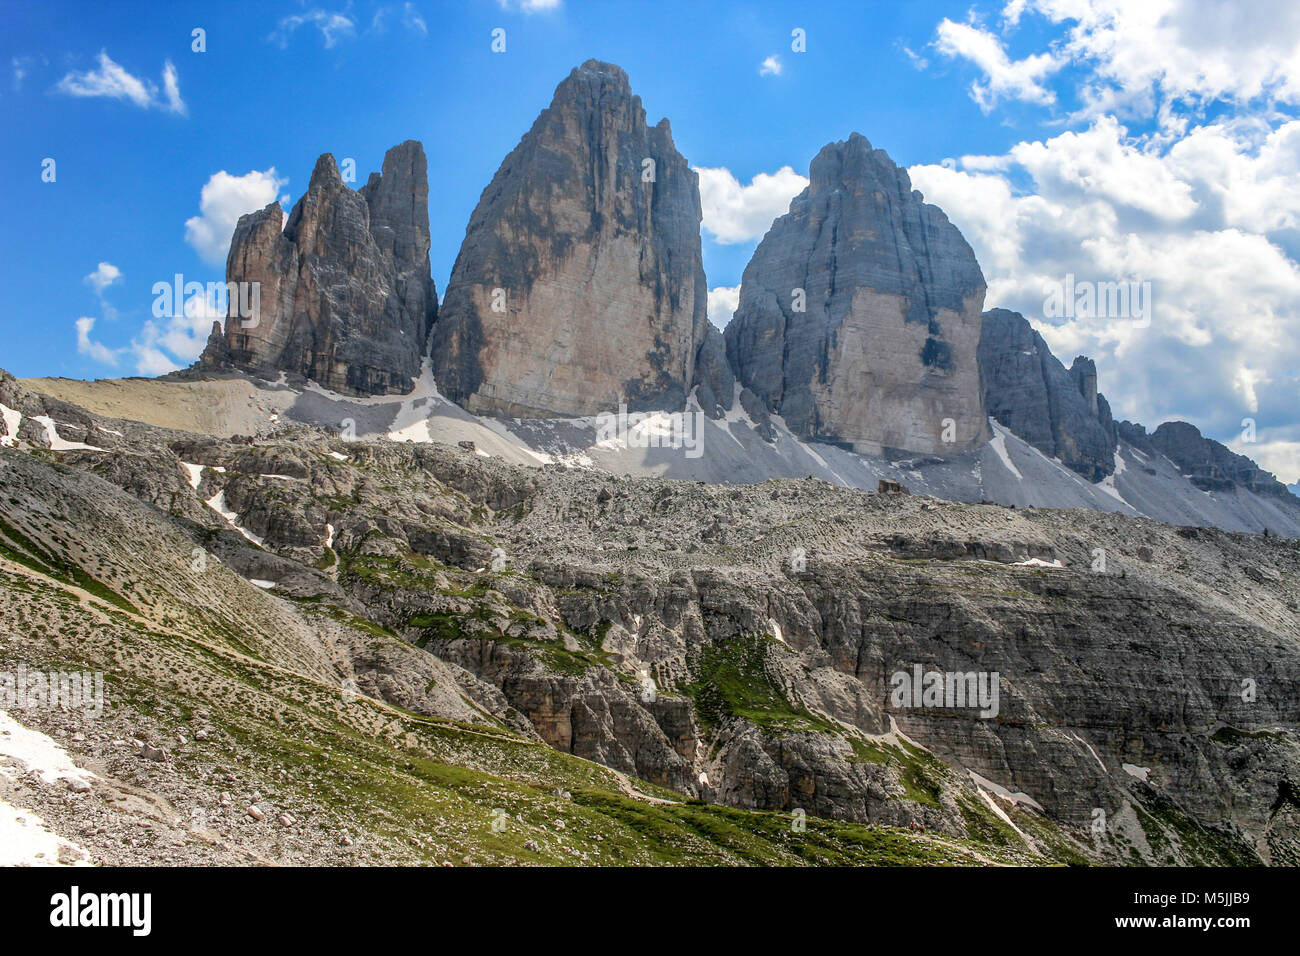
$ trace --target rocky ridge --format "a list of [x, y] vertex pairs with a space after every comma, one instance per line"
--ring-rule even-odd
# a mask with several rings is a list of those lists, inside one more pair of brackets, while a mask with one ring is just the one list
[[1253, 493], [1271, 496], [1286, 496], [1296, 492], [1262, 469], [1250, 458], [1234, 453], [1221, 443], [1204, 437], [1194, 425], [1179, 421], [1161, 423], [1149, 436], [1141, 425], [1123, 421], [1118, 426], [1120, 435], [1133, 446], [1154, 454], [1162, 454], [1179, 466], [1194, 485], [1204, 491], [1222, 491], [1241, 487]]
[[1094, 483], [1113, 473], [1118, 432], [1104, 395], [1098, 393], [1096, 363], [1084, 356], [1076, 357], [1069, 370], [1055, 357], [1041, 336], [1022, 315], [1001, 308], [984, 312], [979, 349], [979, 362], [987, 413], [1045, 454], [1059, 460]]
[[[955, 839], [1040, 853], [1137, 862], [1290, 860], [1295, 837], [1288, 783], [1300, 769], [1296, 583], [1300, 565], [1294, 542], [1160, 524], [1113, 514], [957, 504], [916, 496], [878, 495], [805, 479], [731, 488], [657, 479], [623, 479], [567, 467], [516, 468], [449, 446], [340, 441], [294, 425], [255, 441], [222, 440], [105, 423], [96, 431], [116, 441], [111, 450], [6, 450], [12, 547], [37, 540], [157, 620], [210, 632], [213, 610], [188, 611], [184, 569], [139, 569], [107, 551], [124, 532], [91, 535], [89, 556], [42, 527], [87, 521], [85, 508], [63, 517], [37, 501], [71, 501], [78, 486], [128, 491], [147, 511], [117, 503], [105, 513], [159, 514], [255, 589], [236, 589], [276, 614], [326, 613], [415, 645], [452, 670], [455, 685], [504, 729], [612, 769], [706, 804], [831, 817], [879, 827], [919, 826]], [[957, 707], [915, 710], [890, 703], [890, 676], [914, 666], [1001, 675], [1001, 707], [990, 720]], [[332, 666], [297, 625], [280, 624], [255, 646], [258, 656], [290, 654], [326, 676]], [[402, 678], [389, 685], [409, 707], [423, 678]], [[1110, 823], [1098, 840], [1090, 829], [1099, 808]], [[157, 548], [159, 555], [190, 555], [184, 544]], [[989, 800], [1020, 830], [1002, 829]], [[1258, 684], [1251, 700], [1239, 693], [1246, 678]]]
[[359, 192], [345, 185], [332, 155], [326, 153], [317, 160], [308, 188], [285, 221], [278, 201], [238, 220], [227, 261], [227, 283], [257, 284], [260, 308], [257, 316], [238, 316], [234, 301], [224, 329], [217, 323], [198, 365], [204, 368], [234, 367], [265, 374], [289, 373], [345, 394], [369, 395], [411, 391], [437, 310], [436, 290], [430, 277], [427, 166], [422, 144], [410, 140], [387, 151], [382, 173], [374, 174]]

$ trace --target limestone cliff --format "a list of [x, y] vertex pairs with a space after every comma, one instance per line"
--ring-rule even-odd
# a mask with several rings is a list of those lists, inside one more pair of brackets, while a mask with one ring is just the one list
[[848, 445], [865, 454], [896, 451], [945, 454], [977, 446], [988, 438], [976, 355], [986, 283], [970, 246], [936, 206], [925, 204], [904, 171], [857, 133], [822, 149], [810, 166], [810, 186], [792, 201], [789, 212], [775, 221], [743, 273], [739, 306], [726, 331], [727, 352], [738, 378], [802, 437]]
[[1204, 437], [1194, 425], [1181, 421], [1164, 422], [1148, 435], [1143, 425], [1122, 421], [1118, 426], [1120, 435], [1129, 443], [1149, 454], [1162, 454], [1175, 463], [1194, 485], [1204, 491], [1228, 491], [1239, 487], [1257, 494], [1284, 497], [1293, 492], [1272, 474], [1262, 469], [1250, 458], [1233, 452], [1220, 442]]
[[1106, 398], [1098, 392], [1095, 362], [1085, 356], [1077, 356], [1068, 370], [1053, 354], [1043, 338], [1022, 315], [1002, 308], [985, 311], [978, 354], [987, 412], [1015, 434], [1095, 483], [1113, 472], [1117, 433]]
[[693, 386], [699, 384], [706, 411], [731, 402], [732, 381], [719, 333], [708, 324], [700, 239], [701, 210], [697, 177], [674, 146], [667, 119], [651, 128], [622, 68], [592, 60], [577, 68], [557, 88], [552, 102], [506, 159], [481, 196], [453, 270], [433, 340], [434, 371], [441, 391], [472, 412], [536, 418], [588, 415], [615, 410], [622, 400], [634, 409], [681, 408]]
[[258, 283], [259, 311], [254, 318], [233, 316], [213, 334], [200, 362], [208, 366], [230, 365], [258, 372], [285, 372], [309, 378], [332, 390], [363, 395], [410, 391], [413, 385], [437, 310], [436, 292], [430, 276], [427, 169], [422, 144], [410, 140], [388, 151], [381, 174], [374, 174], [360, 192], [345, 186], [331, 154], [319, 157], [306, 193], [298, 200], [281, 231], [283, 216], [278, 202], [238, 220], [227, 262], [227, 282]]

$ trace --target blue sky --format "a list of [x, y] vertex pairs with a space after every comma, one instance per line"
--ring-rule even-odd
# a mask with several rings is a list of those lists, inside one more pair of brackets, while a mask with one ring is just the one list
[[[1148, 328], [1098, 317], [1040, 323], [1060, 358], [1092, 354], [1118, 414], [1148, 423], [1185, 417], [1223, 441], [1236, 441], [1244, 417], [1257, 419], [1256, 444], [1234, 444], [1292, 482], [1300, 477], [1300, 157], [1300, 21], [1293, 4], [1260, 0], [1246, 18], [1211, 0], [1160, 0], [1118, 7], [1110, 0], [1018, 0], [990, 3], [583, 2], [579, 0], [470, 0], [448, 2], [4, 3], [0, 3], [0, 99], [7, 134], [0, 148], [1, 279], [14, 291], [0, 317], [0, 366], [22, 376], [108, 377], [161, 371], [190, 361], [205, 331], [202, 310], [186, 324], [153, 320], [151, 286], [180, 272], [188, 280], [219, 280], [232, 217], [280, 195], [296, 202], [321, 151], [354, 160], [359, 186], [392, 144], [422, 139], [429, 158], [433, 274], [442, 292], [478, 194], [571, 68], [593, 56], [625, 67], [652, 123], [668, 115], [679, 150], [701, 171], [711, 316], [722, 325], [755, 242], [801, 184], [811, 158], [824, 143], [859, 131], [910, 170], [918, 187], [945, 209], [975, 247], [991, 287], [987, 305], [1007, 305], [1041, 321], [1045, 284], [1065, 277], [1151, 280], [1158, 307]], [[495, 28], [506, 30], [506, 52], [490, 49]], [[805, 31], [806, 52], [791, 49], [794, 29]], [[205, 51], [193, 51], [193, 29], [205, 30]], [[44, 160], [54, 159], [54, 182], [41, 181]]]

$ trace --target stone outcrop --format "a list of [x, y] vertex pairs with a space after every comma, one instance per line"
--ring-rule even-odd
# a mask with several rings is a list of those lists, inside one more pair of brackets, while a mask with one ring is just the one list
[[[511, 467], [446, 445], [340, 442], [298, 425], [258, 445], [149, 431], [143, 427], [114, 453], [64, 451], [58, 465], [0, 448], [10, 503], [4, 519], [30, 539], [75, 486], [93, 491], [104, 512], [88, 537], [95, 547], [116, 547], [105, 522], [124, 506], [113, 484], [179, 520], [163, 538], [177, 538], [196, 511], [210, 513], [201, 533], [222, 567], [194, 576], [188, 536], [171, 567], [86, 560], [105, 584], [142, 606], [141, 587], [201, 588], [202, 608], [219, 607], [226, 573], [274, 583], [275, 593], [345, 610], [434, 654], [489, 713], [551, 746], [710, 803], [894, 826], [916, 824], [954, 836], [977, 835], [990, 820], [968, 771], [1036, 802], [1048, 819], [1088, 839], [1096, 807], [1106, 812], [1107, 836], [1090, 844], [1127, 862], [1195, 862], [1201, 852], [1285, 862], [1296, 837], [1290, 787], [1300, 769], [1300, 654], [1295, 647], [1297, 551], [1291, 542], [1091, 512], [946, 505], [911, 496], [869, 493], [806, 480], [727, 488], [658, 479], [616, 479], [583, 469]], [[891, 696], [894, 677], [917, 666], [944, 673], [999, 674], [999, 705], [991, 714], [957, 703], [907, 704]], [[356, 684], [398, 704], [427, 692], [453, 697], [451, 679], [366, 653]], [[1260, 673], [1269, 678], [1257, 700], [1242, 701], [1241, 678]], [[1205, 844], [1170, 853], [1170, 832]], [[50, 535], [42, 546], [85, 546], [70, 535]], [[1098, 547], [1110, 556], [1107, 574], [1089, 570]], [[789, 554], [805, 547], [806, 563], [791, 568]], [[632, 546], [633, 526], [655, 547]], [[236, 528], [262, 539], [254, 548]], [[0, 529], [5, 548], [20, 541]]]
[[976, 357], [986, 283], [969, 245], [941, 211], [912, 189], [908, 174], [856, 132], [846, 141], [825, 146], [810, 165], [810, 186], [792, 201], [789, 212], [775, 221], [744, 271], [738, 308], [726, 331], [727, 353], [738, 378], [803, 438], [839, 443], [871, 455], [896, 451], [942, 454], [977, 447], [988, 438]]
[[1096, 483], [1113, 472], [1117, 433], [1106, 398], [1098, 392], [1096, 367], [1091, 359], [1078, 355], [1068, 370], [1052, 353], [1044, 339], [1021, 314], [1004, 309], [994, 309], [984, 313], [978, 356], [987, 412], [1020, 438]]
[[666, 118], [651, 128], [622, 68], [592, 60], [575, 69], [557, 88], [552, 102], [501, 165], [471, 217], [434, 333], [432, 353], [439, 390], [472, 412], [535, 418], [577, 416], [616, 411], [622, 400], [632, 409], [682, 408], [691, 389], [699, 383], [701, 402], [714, 415], [719, 403], [730, 407], [733, 388], [720, 334], [705, 319], [707, 293], [700, 244], [701, 208], [696, 175], [676, 150]]
[[308, 188], [284, 223], [278, 202], [238, 220], [227, 262], [227, 283], [258, 283], [258, 315], [240, 318], [233, 305], [224, 329], [215, 327], [200, 363], [207, 366], [233, 366], [257, 372], [283, 372], [303, 376], [342, 393], [367, 395], [409, 391], [413, 387], [437, 309], [437, 297], [430, 274], [427, 169], [422, 144], [410, 140], [388, 151], [381, 174], [374, 174], [359, 192], [346, 186], [330, 153], [319, 157]]
[[1257, 494], [1284, 496], [1290, 494], [1287, 486], [1262, 469], [1250, 458], [1234, 453], [1221, 443], [1204, 437], [1194, 425], [1180, 421], [1164, 422], [1148, 435], [1142, 425], [1121, 421], [1118, 426], [1120, 436], [1130, 444], [1150, 454], [1161, 454], [1173, 462], [1194, 485], [1204, 491], [1229, 491], [1239, 487]]

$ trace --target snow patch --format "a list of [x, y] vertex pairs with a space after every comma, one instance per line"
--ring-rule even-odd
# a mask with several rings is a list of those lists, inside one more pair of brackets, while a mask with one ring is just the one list
[[[58, 835], [35, 813], [14, 806], [0, 798], [0, 866], [54, 866], [58, 865], [91, 866], [89, 855], [84, 849]], [[63, 864], [60, 854], [76, 856], [75, 862]]]
[[267, 590], [272, 589], [276, 587], [276, 582], [260, 579], [249, 579], [249, 582], [260, 588]]
[[783, 636], [782, 630], [778, 622], [772, 618], [768, 618], [768, 625], [773, 637], [780, 642], [788, 645]]
[[16, 445], [18, 429], [23, 416], [21, 412], [0, 404], [0, 414], [3, 418], [6, 434], [0, 437], [0, 445], [11, 447]]
[[264, 544], [264, 539], [240, 526], [237, 521], [238, 517], [236, 512], [227, 510], [224, 490], [209, 498], [205, 503], [224, 518], [230, 525], [247, 539], [260, 547]]
[[1104, 763], [1091, 745], [1079, 735], [1071, 733], [1073, 738], [1085, 746], [1104, 772], [1108, 772]]
[[1052, 569], [1064, 569], [1062, 562], [1058, 559], [1048, 562], [1038, 558], [1031, 558], [1024, 561], [1013, 563], [1018, 566], [1025, 566], [1040, 567]]
[[197, 490], [200, 484], [202, 472], [205, 466], [200, 464], [181, 462], [182, 467], [188, 472], [190, 485], [193, 489]]
[[0, 710], [0, 774], [15, 780], [15, 769], [5, 765], [10, 759], [21, 762], [28, 771], [36, 772], [44, 784], [54, 784], [60, 782], [75, 781], [89, 785], [91, 780], [99, 779], [94, 773], [78, 768], [64, 749], [47, 735], [28, 728], [12, 718], [7, 712]]
[[1132, 508], [1116, 487], [1115, 481], [1117, 477], [1124, 473], [1127, 464], [1117, 449], [1113, 455], [1113, 473], [1107, 476], [1094, 487], [1111, 496], [1121, 503]]
[[1022, 804], [1032, 807], [1037, 810], [1043, 811], [1043, 807], [1025, 792], [1013, 792], [1006, 788], [987, 779], [973, 771], [968, 771], [971, 778], [979, 787], [989, 791], [1010, 802], [1017, 805]]
[[[412, 391], [401, 398], [401, 404], [387, 437], [392, 441], [401, 442], [428, 443], [432, 441], [428, 426], [429, 413], [439, 405], [448, 404], [438, 391], [432, 370], [431, 359], [425, 356], [422, 360], [421, 372]], [[376, 404], [370, 400], [363, 400], [363, 404]], [[393, 399], [386, 396], [391, 404]], [[351, 399], [340, 399], [347, 402]]]
[[1122, 769], [1129, 775], [1144, 782], [1149, 782], [1150, 768], [1143, 767], [1128, 763], [1122, 763]]
[[1004, 467], [1019, 481], [1023, 481], [1023, 475], [1011, 459], [1006, 446], [1006, 437], [1007, 433], [991, 416], [988, 421], [994, 433], [994, 437], [989, 443], [990, 447], [994, 450]]
[[50, 416], [32, 416], [34, 420], [40, 423], [44, 428], [49, 445], [49, 449], [53, 451], [82, 450], [104, 451], [104, 449], [84, 443], [67, 441], [60, 438], [57, 429], [57, 425]]

